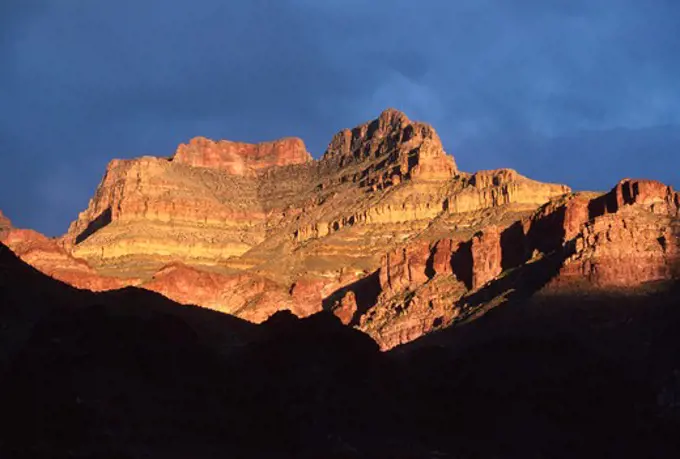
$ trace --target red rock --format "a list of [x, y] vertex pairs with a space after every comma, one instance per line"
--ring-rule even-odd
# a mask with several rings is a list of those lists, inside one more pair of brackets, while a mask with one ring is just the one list
[[111, 290], [138, 283], [137, 279], [108, 277], [100, 275], [88, 265], [86, 261], [75, 258], [54, 240], [32, 230], [18, 229], [9, 229], [0, 240], [10, 248], [21, 259], [49, 276], [78, 288], [96, 291]]
[[322, 310], [323, 292], [324, 287], [328, 284], [327, 280], [304, 277], [297, 280], [291, 287], [291, 294], [294, 307], [294, 313], [299, 317], [306, 317]]
[[41, 254], [30, 263], [79, 286], [75, 265], [85, 275], [115, 274], [121, 284], [139, 283], [183, 303], [196, 304], [260, 322], [279, 310], [289, 310], [301, 317], [325, 308], [374, 337], [386, 349], [456, 321], [470, 297], [493, 296], [495, 287], [515, 269], [522, 270], [542, 258], [568, 256], [558, 278], [565, 282], [574, 278], [600, 288], [673, 278], [677, 271], [679, 194], [659, 182], [625, 179], [604, 196], [572, 192], [568, 186], [534, 181], [509, 168], [469, 173], [459, 171], [431, 125], [410, 120], [398, 110], [385, 110], [377, 119], [337, 133], [321, 160], [312, 161], [299, 138], [254, 145], [197, 138], [179, 147], [173, 158], [144, 158], [112, 161], [92, 200], [59, 243], [51, 241], [33, 253]]
[[[345, 129], [333, 137], [322, 159], [322, 163], [338, 168], [362, 162], [370, 164], [359, 177], [353, 176], [352, 181], [360, 181], [363, 186], [380, 188], [400, 183], [403, 177], [424, 180], [445, 180], [450, 178], [458, 171], [454, 159], [445, 153], [438, 135], [430, 125], [409, 120], [404, 113], [393, 109], [389, 109], [382, 112], [376, 120], [358, 126], [351, 130]], [[375, 162], [376, 158], [382, 161]]]
[[348, 325], [351, 323], [357, 311], [357, 307], [356, 296], [353, 291], [348, 291], [342, 298], [340, 302], [336, 305], [334, 307], [332, 311], [335, 316], [338, 317], [343, 324]]
[[639, 180], [623, 179], [615, 188], [611, 193], [615, 194], [618, 208], [628, 205], [636, 204], [646, 206], [654, 213], [671, 215], [676, 216], [678, 211], [677, 200], [677, 196], [672, 187], [667, 186], [660, 182], [651, 180]]
[[564, 202], [556, 202], [545, 206], [532, 219], [529, 232], [533, 245], [546, 252], [567, 243], [573, 244], [564, 248], [570, 252], [558, 277], [551, 282], [550, 289], [575, 287], [582, 288], [636, 288], [645, 283], [673, 279], [677, 275], [675, 270], [678, 263], [678, 247], [677, 218], [680, 207], [676, 203], [676, 194], [672, 188], [656, 181], [623, 179], [609, 193], [590, 199], [584, 195], [576, 195]]
[[[672, 280], [680, 277], [680, 222], [676, 194], [671, 188], [657, 182], [624, 180], [608, 193], [594, 198], [592, 193], [566, 194], [543, 205], [535, 212], [508, 226], [487, 225], [466, 242], [461, 243], [451, 238], [440, 239], [428, 248], [422, 241], [413, 241], [385, 256], [380, 271], [381, 292], [375, 304], [359, 318], [360, 328], [368, 333], [385, 349], [410, 341], [454, 320], [467, 306], [466, 293], [484, 289], [483, 304], [493, 304], [505, 290], [519, 288], [553, 292], [584, 290], [636, 289], [646, 283]], [[504, 283], [502, 273], [512, 268], [520, 270], [533, 269], [533, 274], [515, 277], [522, 285]], [[541, 263], [542, 259], [560, 261], [561, 257], [567, 257], [552, 275], [553, 268]], [[490, 178], [487, 182], [476, 181], [475, 186], [487, 187], [499, 183]], [[543, 287], [542, 275], [548, 283]]]
[[202, 167], [223, 170], [231, 174], [246, 176], [251, 176], [270, 167], [279, 166], [302, 164], [312, 161], [312, 157], [307, 151], [303, 141], [298, 138], [287, 138], [274, 141], [255, 144], [242, 143], [223, 140], [215, 141], [202, 137], [196, 137], [187, 144], [181, 144], [172, 158], [172, 161], [196, 167]]
[[162, 294], [180, 303], [198, 305], [240, 316], [256, 323], [261, 323], [278, 310], [291, 309], [290, 297], [282, 286], [266, 278], [248, 273], [232, 275], [205, 271], [178, 263], [173, 263], [163, 268], [154, 275], [152, 279], [142, 284], [142, 287]]
[[430, 255], [430, 249], [428, 241], [419, 241], [418, 243], [409, 245], [388, 253], [382, 259], [380, 271], [380, 284], [383, 291], [398, 292], [408, 289], [412, 289], [424, 283], [428, 280], [428, 276], [426, 272], [427, 262]]
[[432, 262], [432, 268], [434, 273], [444, 275], [453, 275], [452, 258], [457, 249], [459, 244], [455, 240], [446, 238], [448, 239], [441, 239], [434, 244], [434, 252]]
[[502, 262], [501, 231], [496, 227], [490, 226], [475, 235], [472, 240], [471, 250], [472, 256], [472, 288], [477, 289], [498, 276], [502, 271]]
[[560, 275], [562, 284], [567, 281], [584, 279], [594, 286], [606, 288], [617, 287], [634, 288], [648, 282], [669, 280], [675, 278], [680, 257], [679, 242], [677, 229], [670, 222], [650, 221], [649, 216], [635, 212], [623, 212], [601, 216], [587, 224], [575, 241], [575, 253], [567, 259]]
[[657, 181], [649, 180], [643, 180], [623, 179], [608, 193], [596, 199], [591, 203], [590, 208], [592, 218], [609, 213], [614, 213], [625, 206], [630, 205], [642, 206], [656, 214], [672, 216], [678, 216], [680, 212], [680, 200], [673, 188]]

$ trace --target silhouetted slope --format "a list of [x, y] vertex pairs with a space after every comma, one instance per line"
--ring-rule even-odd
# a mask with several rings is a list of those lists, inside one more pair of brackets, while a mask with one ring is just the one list
[[[280, 312], [259, 327], [200, 308], [179, 306], [153, 293], [131, 289], [102, 294], [78, 291], [38, 274], [0, 246], [0, 288], [3, 349], [8, 359], [0, 381], [0, 453], [5, 457], [207, 458], [212, 457], [406, 458], [457, 457], [678, 457], [677, 433], [679, 426], [668, 406], [657, 405], [658, 379], [642, 366], [625, 368], [631, 346], [643, 347], [639, 359], [652, 358], [658, 350], [665, 355], [655, 371], [660, 374], [677, 362], [676, 312], [670, 308], [678, 292], [667, 291], [664, 306], [658, 298], [640, 300], [639, 314], [629, 315], [610, 302], [601, 310], [575, 297], [504, 306], [467, 325], [436, 334], [389, 353], [380, 353], [374, 341], [356, 330], [344, 326], [327, 312], [301, 320]], [[5, 332], [19, 328], [26, 332], [23, 340]], [[645, 348], [649, 333], [659, 338]], [[608, 338], [619, 334], [628, 338], [619, 341]], [[600, 347], [598, 335], [609, 344]]]

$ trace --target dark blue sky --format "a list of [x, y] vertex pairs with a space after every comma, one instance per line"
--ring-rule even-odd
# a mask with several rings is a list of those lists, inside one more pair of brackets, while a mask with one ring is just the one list
[[680, 0], [409, 0], [0, 0], [0, 207], [18, 226], [32, 227], [51, 235], [60, 234], [86, 205], [111, 158], [172, 154], [177, 144], [198, 135], [256, 142], [287, 136], [301, 136], [317, 158], [335, 132], [372, 118], [388, 106], [404, 110], [411, 118], [432, 123], [464, 171], [510, 166], [536, 179], [566, 183], [577, 189], [608, 189], [623, 176], [642, 176], [680, 185]]

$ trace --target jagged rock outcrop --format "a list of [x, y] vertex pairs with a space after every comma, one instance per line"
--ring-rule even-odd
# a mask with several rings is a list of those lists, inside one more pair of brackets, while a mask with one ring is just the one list
[[680, 194], [674, 191], [672, 187], [666, 185], [660, 182], [652, 180], [645, 180], [623, 179], [618, 183], [616, 187], [607, 194], [592, 202], [590, 207], [591, 215], [596, 216], [616, 212], [625, 206], [634, 204], [645, 208], [654, 214], [663, 215], [674, 217], [678, 216], [680, 205]]
[[[409, 120], [404, 113], [394, 109], [386, 109], [377, 119], [354, 128], [341, 131], [334, 136], [321, 161], [328, 168], [346, 168], [352, 165], [360, 165], [364, 166], [352, 176], [352, 180], [363, 186], [380, 189], [386, 186], [399, 184], [403, 179], [444, 180], [451, 178], [458, 170], [453, 158], [445, 154], [440, 140], [434, 129], [429, 125]], [[343, 174], [343, 180], [347, 180], [349, 174]]]
[[351, 324], [358, 309], [356, 295], [353, 291], [347, 291], [340, 301], [333, 307], [333, 312], [335, 316], [339, 318], [342, 323], [346, 325], [350, 325]]
[[412, 340], [423, 334], [499, 304], [518, 291], [525, 295], [541, 292], [553, 294], [562, 292], [636, 289], [650, 282], [668, 281], [680, 277], [680, 223], [677, 193], [670, 187], [654, 181], [634, 181], [625, 179], [606, 194], [584, 193], [566, 194], [550, 201], [534, 212], [508, 225], [487, 225], [467, 241], [445, 238], [428, 246], [419, 241], [410, 242], [385, 256], [380, 269], [381, 291], [375, 302], [359, 319], [361, 328], [375, 338], [384, 350]]
[[563, 278], [587, 279], [592, 284], [603, 287], [633, 287], [648, 282], [668, 280], [677, 277], [680, 263], [680, 199], [671, 187], [655, 181], [624, 179], [608, 193], [589, 202], [589, 220], [583, 224], [582, 231], [574, 239], [574, 253], [566, 260], [562, 273]]

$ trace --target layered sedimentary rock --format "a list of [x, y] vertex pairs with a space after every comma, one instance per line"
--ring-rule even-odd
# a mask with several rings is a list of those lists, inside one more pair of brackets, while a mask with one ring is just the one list
[[214, 169], [193, 167], [157, 158], [146, 157], [141, 159], [112, 161], [89, 206], [70, 227], [63, 241], [75, 256], [85, 258], [98, 268], [130, 264], [142, 274], [170, 262], [180, 260], [190, 263], [215, 264], [232, 256], [240, 255], [265, 238], [265, 214], [257, 198], [257, 182], [252, 179]]
[[138, 280], [129, 278], [107, 277], [100, 275], [83, 260], [75, 258], [54, 240], [32, 230], [10, 228], [3, 235], [0, 231], [0, 241], [6, 245], [23, 260], [49, 276], [76, 287], [95, 291], [110, 290], [136, 284]]
[[[141, 284], [176, 299], [242, 315], [246, 309], [265, 316], [273, 309], [290, 309], [303, 316], [319, 310], [347, 285], [363, 282], [384, 263], [383, 258], [404, 242], [417, 237], [425, 246], [452, 232], [464, 236], [483, 227], [489, 220], [513, 218], [567, 191], [568, 187], [532, 181], [511, 170], [483, 171], [472, 175], [459, 171], [431, 125], [412, 121], [402, 113], [389, 108], [373, 121], [336, 133], [320, 161], [311, 160], [301, 140], [292, 138], [254, 145], [197, 138], [179, 147], [173, 157], [112, 161], [87, 209], [81, 213], [61, 241], [68, 252], [92, 266], [102, 275], [138, 279]], [[352, 302], [367, 303], [362, 294], [345, 299], [344, 308], [353, 311]], [[192, 293], [188, 283], [178, 282], [181, 273], [201, 287]], [[422, 272], [412, 273], [422, 284], [428, 279]], [[221, 285], [242, 294], [229, 295]]]
[[618, 291], [622, 288], [633, 290], [653, 282], [667, 281], [680, 278], [680, 207], [677, 194], [672, 188], [658, 182], [625, 179], [606, 194], [581, 193], [569, 194], [553, 199], [530, 215], [504, 227], [489, 225], [475, 234], [467, 241], [443, 239], [428, 247], [420, 243], [409, 243], [395, 252], [402, 256], [386, 255], [381, 271], [381, 294], [361, 319], [361, 327], [375, 338], [384, 349], [412, 340], [427, 332], [506, 301], [506, 297], [520, 290], [524, 296], [536, 293], [552, 294], [607, 290]]
[[580, 233], [574, 239], [574, 253], [566, 260], [562, 275], [566, 278], [584, 278], [596, 285], [604, 287], [629, 287], [648, 282], [672, 279], [677, 276], [680, 263], [680, 197], [672, 188], [656, 181], [625, 179], [606, 195], [588, 202], [589, 220], [585, 222]]
[[452, 212], [468, 212], [510, 204], [524, 205], [533, 208], [547, 201], [553, 197], [561, 195], [570, 191], [568, 187], [561, 185], [543, 183], [531, 180], [510, 169], [493, 170], [481, 171], [471, 175], [464, 182], [464, 187], [452, 195], [446, 203], [447, 208], [450, 208]]
[[306, 163], [312, 161], [311, 155], [307, 152], [304, 142], [298, 138], [289, 138], [257, 144], [234, 142], [224, 140], [215, 141], [202, 137], [196, 137], [187, 144], [181, 144], [172, 158], [172, 162], [194, 166], [222, 170], [234, 175], [248, 176], [255, 177], [258, 172], [273, 166], [281, 166]]
[[[352, 182], [377, 189], [401, 183], [402, 179], [439, 180], [448, 180], [458, 171], [453, 157], [446, 155], [438, 135], [432, 127], [426, 124], [409, 120], [403, 113], [393, 109], [387, 109], [377, 119], [351, 129], [342, 130], [333, 137], [321, 161], [323, 167], [338, 170], [354, 165], [361, 165], [361, 171], [347, 170], [358, 174], [351, 176]], [[341, 174], [343, 180], [347, 180], [350, 176], [347, 172]]]
[[246, 273], [230, 275], [201, 270], [178, 263], [174, 263], [165, 267], [156, 273], [152, 279], [143, 284], [144, 288], [158, 292], [178, 302], [188, 304], [197, 304], [212, 309], [236, 315], [256, 323], [262, 322], [278, 310], [287, 309], [292, 307], [286, 292], [281, 289], [279, 285], [268, 279]]
[[[608, 194], [572, 193], [568, 186], [538, 182], [507, 168], [470, 173], [460, 171], [431, 126], [411, 120], [398, 110], [388, 109], [375, 120], [336, 133], [320, 160], [312, 160], [302, 141], [294, 137], [255, 145], [195, 138], [167, 158], [145, 157], [111, 162], [90, 204], [53, 248], [83, 266], [83, 276], [96, 275], [116, 286], [134, 283], [183, 303], [193, 303], [260, 322], [282, 308], [304, 317], [325, 308], [333, 311], [343, 322], [371, 334], [383, 348], [389, 348], [473, 315], [481, 306], [503, 303], [513, 281], [521, 291], [566, 288], [582, 281], [599, 289], [672, 278], [677, 271], [679, 194], [655, 181], [624, 180]], [[51, 256], [33, 258], [14, 244], [24, 258], [46, 272], [77, 283], [61, 273], [66, 263]]]

